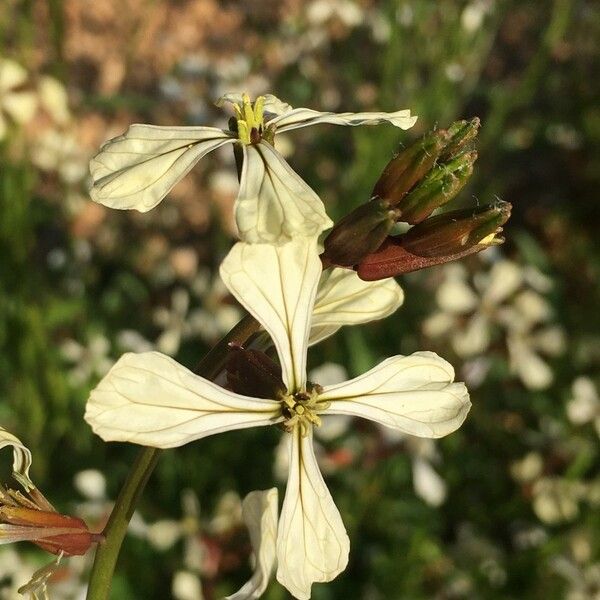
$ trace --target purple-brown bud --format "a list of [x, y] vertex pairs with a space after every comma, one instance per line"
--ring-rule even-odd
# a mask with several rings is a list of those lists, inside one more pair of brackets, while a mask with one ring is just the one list
[[378, 249], [388, 235], [396, 221], [396, 213], [390, 209], [389, 203], [379, 198], [375, 198], [358, 207], [339, 221], [325, 239], [323, 260], [327, 263], [342, 266], [352, 266], [358, 263], [366, 256]]
[[367, 281], [378, 280], [453, 261], [503, 242], [502, 238], [497, 236], [502, 230], [502, 225], [510, 218], [511, 205], [506, 202], [500, 202], [494, 206], [448, 212], [431, 218], [410, 229], [406, 234], [394, 237], [388, 237], [381, 247], [358, 264], [356, 270], [360, 278]]
[[510, 216], [512, 206], [508, 203], [501, 201], [492, 206], [463, 209], [444, 213], [428, 219], [416, 225], [401, 237], [403, 247], [408, 251], [419, 256], [428, 257], [443, 256], [463, 251], [484, 241], [488, 245], [496, 245], [501, 243], [505, 240], [496, 237], [502, 230], [502, 226]]
[[246, 349], [237, 344], [230, 344], [226, 367], [227, 389], [243, 395], [261, 398], [276, 399], [287, 390], [283, 381], [280, 367], [263, 352], [251, 349]]
[[82, 555], [86, 553], [92, 544], [103, 539], [103, 535], [91, 533], [84, 521], [78, 518], [60, 514], [54, 510], [52, 506], [36, 488], [31, 489], [26, 496], [19, 492], [0, 488], [0, 542], [30, 541], [47, 551], [55, 554]]

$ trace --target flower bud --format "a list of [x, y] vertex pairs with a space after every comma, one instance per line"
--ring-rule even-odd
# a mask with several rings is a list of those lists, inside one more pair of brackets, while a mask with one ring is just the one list
[[473, 165], [478, 156], [475, 151], [461, 153], [447, 163], [437, 163], [418, 185], [406, 196], [399, 207], [399, 220], [412, 224], [419, 223], [428, 217], [433, 211], [452, 200], [466, 185], [473, 172]]
[[78, 518], [60, 514], [54, 510], [50, 504], [36, 488], [30, 491], [27, 497], [19, 492], [0, 488], [0, 543], [7, 543], [21, 541], [30, 541], [47, 551], [55, 554], [82, 555], [88, 551], [92, 543], [97, 542], [102, 539], [101, 535], [91, 533], [84, 521]]
[[246, 349], [238, 344], [230, 344], [226, 367], [227, 387], [231, 391], [248, 396], [271, 399], [277, 398], [287, 390], [283, 381], [280, 367], [263, 352], [251, 349]]
[[356, 270], [360, 278], [366, 281], [378, 280], [453, 261], [478, 252], [493, 245], [501, 244], [504, 240], [496, 235], [502, 231], [502, 226], [510, 217], [511, 205], [505, 202], [501, 202], [493, 206], [454, 211], [433, 217], [415, 226], [402, 236], [388, 237], [381, 247], [358, 264]]
[[387, 200], [392, 207], [396, 207], [416, 183], [423, 178], [436, 162], [440, 154], [450, 140], [450, 136], [446, 130], [436, 130], [427, 134], [397, 155], [388, 163], [379, 179], [376, 183], [372, 192], [372, 196]]
[[477, 136], [480, 125], [480, 119], [476, 117], [468, 121], [464, 120], [454, 122], [447, 130], [450, 137], [450, 140], [444, 149], [440, 156], [440, 160], [445, 161], [451, 159], [464, 150], [466, 146]]
[[396, 213], [389, 208], [389, 203], [379, 198], [375, 198], [358, 207], [339, 221], [324, 240], [324, 262], [341, 266], [352, 266], [360, 262], [364, 257], [378, 249], [388, 235], [396, 220]]
[[415, 226], [402, 236], [402, 246], [408, 251], [418, 256], [429, 257], [443, 256], [462, 251], [484, 241], [488, 245], [497, 245], [505, 240], [494, 237], [502, 231], [502, 225], [510, 218], [511, 206], [508, 202], [498, 202], [496, 205], [471, 209], [463, 209], [444, 213], [428, 219]]

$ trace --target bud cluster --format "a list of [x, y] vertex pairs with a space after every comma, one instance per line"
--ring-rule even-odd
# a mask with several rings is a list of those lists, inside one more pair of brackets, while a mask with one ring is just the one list
[[[503, 242], [498, 235], [510, 215], [511, 205], [501, 201], [489, 206], [446, 212], [431, 217], [432, 213], [455, 198], [471, 177], [477, 156], [471, 145], [477, 135], [480, 123], [478, 117], [467, 121], [456, 121], [450, 128], [432, 131], [398, 154], [388, 163], [374, 187], [370, 200], [347, 215], [338, 222], [324, 241], [323, 263], [355, 269], [362, 279], [371, 280], [384, 278], [451, 261]], [[393, 227], [399, 221], [413, 226], [403, 235], [391, 235]]]

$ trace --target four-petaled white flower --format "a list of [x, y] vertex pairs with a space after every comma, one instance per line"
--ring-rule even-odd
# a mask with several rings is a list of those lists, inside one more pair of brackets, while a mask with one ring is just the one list
[[[350, 543], [340, 516], [316, 463], [312, 441], [314, 427], [320, 424], [322, 414], [345, 414], [369, 419], [406, 433], [422, 437], [437, 438], [451, 433], [462, 424], [470, 407], [469, 396], [463, 383], [454, 383], [453, 367], [433, 353], [425, 352], [389, 358], [363, 375], [344, 383], [323, 387], [306, 380], [306, 357], [312, 325], [333, 327], [352, 322], [352, 310], [338, 311], [343, 302], [336, 300], [335, 289], [344, 291], [341, 285], [326, 287], [326, 303], [312, 311], [322, 270], [315, 238], [298, 237], [280, 245], [237, 243], [221, 265], [221, 276], [232, 294], [267, 330], [276, 348], [282, 373], [281, 389], [270, 399], [248, 397], [229, 391], [193, 373], [170, 358], [159, 353], [127, 354], [121, 358], [90, 395], [85, 417], [96, 433], [106, 441], [126, 441], [162, 448], [176, 447], [222, 431], [278, 424], [291, 436], [288, 483], [277, 531], [277, 579], [299, 599], [309, 598], [312, 583], [330, 581], [346, 567]], [[257, 598], [266, 583], [262, 582], [248, 598]], [[355, 320], [361, 322], [366, 318], [359, 312]], [[328, 319], [328, 305], [334, 310]]]
[[314, 236], [333, 225], [318, 196], [291, 168], [273, 145], [274, 134], [321, 123], [344, 125], [361, 125], [387, 122], [402, 129], [409, 129], [416, 121], [408, 109], [389, 113], [377, 112], [343, 113], [320, 112], [304, 108], [294, 108], [271, 95], [259, 96], [253, 104], [245, 94], [226, 94], [217, 104], [231, 103], [235, 112], [235, 132], [212, 127], [168, 127], [134, 124], [122, 135], [107, 142], [89, 165], [94, 182], [90, 194], [95, 201], [116, 209], [136, 209], [144, 213], [156, 206], [179, 180], [206, 154], [227, 144], [239, 144], [244, 157], [235, 209], [235, 216], [241, 240], [252, 243], [278, 243], [287, 241], [297, 235]]

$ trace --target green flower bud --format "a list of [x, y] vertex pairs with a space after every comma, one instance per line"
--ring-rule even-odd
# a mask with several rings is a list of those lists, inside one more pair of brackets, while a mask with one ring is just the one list
[[462, 153], [446, 163], [437, 163], [425, 177], [404, 199], [398, 207], [400, 215], [399, 220], [412, 224], [418, 223], [424, 220], [436, 209], [452, 200], [466, 185], [473, 172], [473, 165], [478, 156], [475, 151]]
[[477, 136], [480, 125], [480, 119], [476, 117], [468, 121], [464, 120], [453, 123], [447, 130], [450, 136], [450, 140], [440, 156], [440, 160], [445, 161], [452, 158], [464, 150], [466, 146]]
[[396, 220], [397, 214], [390, 208], [389, 203], [379, 198], [375, 198], [370, 201], [358, 207], [339, 221], [324, 240], [324, 251], [323, 258], [324, 262], [341, 266], [352, 266], [358, 263], [367, 255], [375, 251], [381, 245], [388, 235]]
[[446, 130], [438, 130], [429, 133], [394, 157], [388, 164], [373, 189], [372, 196], [387, 200], [393, 207], [398, 206], [404, 197], [418, 181], [423, 178], [436, 162], [440, 154], [451, 138]]

